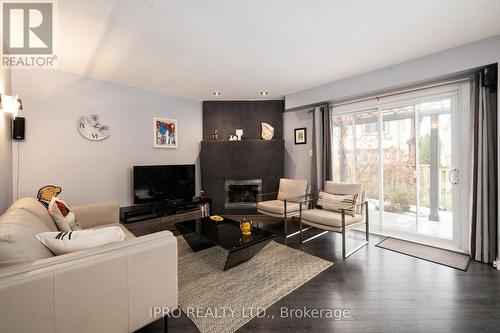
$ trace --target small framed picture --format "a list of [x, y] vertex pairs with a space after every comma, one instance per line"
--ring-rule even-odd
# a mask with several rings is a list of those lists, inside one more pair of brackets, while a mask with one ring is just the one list
[[294, 129], [295, 144], [297, 145], [300, 144], [305, 144], [307, 143], [306, 132], [306, 128], [296, 128], [298, 129]]
[[160, 118], [156, 117], [153, 120], [154, 148], [177, 148], [177, 121], [173, 119]]

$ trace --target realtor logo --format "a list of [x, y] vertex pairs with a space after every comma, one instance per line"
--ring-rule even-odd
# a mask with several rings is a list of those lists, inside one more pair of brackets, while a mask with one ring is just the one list
[[54, 10], [52, 2], [3, 2], [2, 6], [3, 50], [2, 65], [9, 67], [52, 67], [54, 61], [57, 57], [53, 55], [54, 43]]
[[53, 50], [53, 3], [3, 3], [3, 26], [4, 54], [52, 54]]

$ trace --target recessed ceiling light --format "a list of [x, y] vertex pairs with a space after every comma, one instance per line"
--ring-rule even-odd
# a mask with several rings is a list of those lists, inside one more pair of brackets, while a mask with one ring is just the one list
[[215, 96], [220, 96], [221, 94], [222, 93], [218, 91], [214, 91], [213, 94]]
[[268, 92], [267, 91], [263, 91], [259, 93], [264, 96], [268, 95]]

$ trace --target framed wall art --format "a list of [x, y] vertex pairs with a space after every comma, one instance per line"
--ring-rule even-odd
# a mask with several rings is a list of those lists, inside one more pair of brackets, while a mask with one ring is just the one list
[[306, 144], [307, 142], [306, 132], [306, 128], [297, 128], [295, 129], [294, 130], [295, 145], [302, 144]]
[[153, 122], [154, 148], [177, 148], [178, 142], [178, 137], [177, 120], [164, 118], [154, 117]]

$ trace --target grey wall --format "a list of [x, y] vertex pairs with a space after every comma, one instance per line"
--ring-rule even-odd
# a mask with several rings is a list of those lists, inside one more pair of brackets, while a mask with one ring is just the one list
[[[12, 198], [12, 155], [11, 146], [11, 115], [3, 113], [0, 109], [0, 214], [11, 204]], [[0, 69], [0, 94], [11, 94], [11, 74], [9, 69]]]
[[[297, 178], [311, 180], [312, 146], [313, 140], [316, 140], [318, 153], [318, 178], [321, 175], [319, 165], [321, 158], [322, 143], [321, 142], [322, 129], [321, 124], [321, 114], [319, 110], [316, 111], [316, 124], [317, 122], [316, 138], [313, 137], [312, 126], [313, 128], [313, 113], [309, 111], [315, 108], [309, 108], [295, 111], [289, 111], [284, 113], [285, 147], [285, 178]], [[294, 129], [303, 127], [307, 128], [307, 144], [295, 145], [294, 136]]]
[[[285, 143], [285, 178], [291, 178], [310, 179], [311, 171], [312, 135], [312, 131], [313, 115], [307, 110], [299, 110], [301, 111], [289, 112], [284, 112], [284, 127], [285, 131], [284, 135]], [[295, 145], [294, 140], [294, 128], [306, 127], [306, 144]]]
[[[64, 189], [60, 196], [71, 205], [109, 201], [119, 201], [123, 206], [132, 203], [132, 165], [167, 164], [198, 164], [199, 146], [202, 136], [202, 113], [201, 102], [184, 99], [84, 77], [48, 70], [21, 70], [13, 73], [12, 80], [13, 90], [22, 97], [26, 122], [26, 141], [19, 144], [20, 176], [18, 197], [34, 196], [39, 188], [47, 184], [58, 184]], [[155, 116], [178, 119], [178, 149], [165, 149], [153, 148], [153, 120]], [[82, 137], [77, 130], [77, 121], [80, 116], [93, 113], [98, 114], [102, 123], [110, 126], [111, 136], [102, 142], [91, 142]], [[17, 151], [17, 144], [13, 143], [14, 169], [16, 171]], [[199, 187], [200, 172], [197, 166], [197, 191]]]
[[332, 82], [321, 86], [290, 94], [285, 97], [285, 109], [300, 108], [312, 104], [328, 101], [340, 100], [356, 96], [363, 95], [429, 80], [429, 79], [444, 76], [482, 66], [498, 62], [500, 58], [500, 35], [499, 35], [428, 56], [411, 61], [337, 81]]

